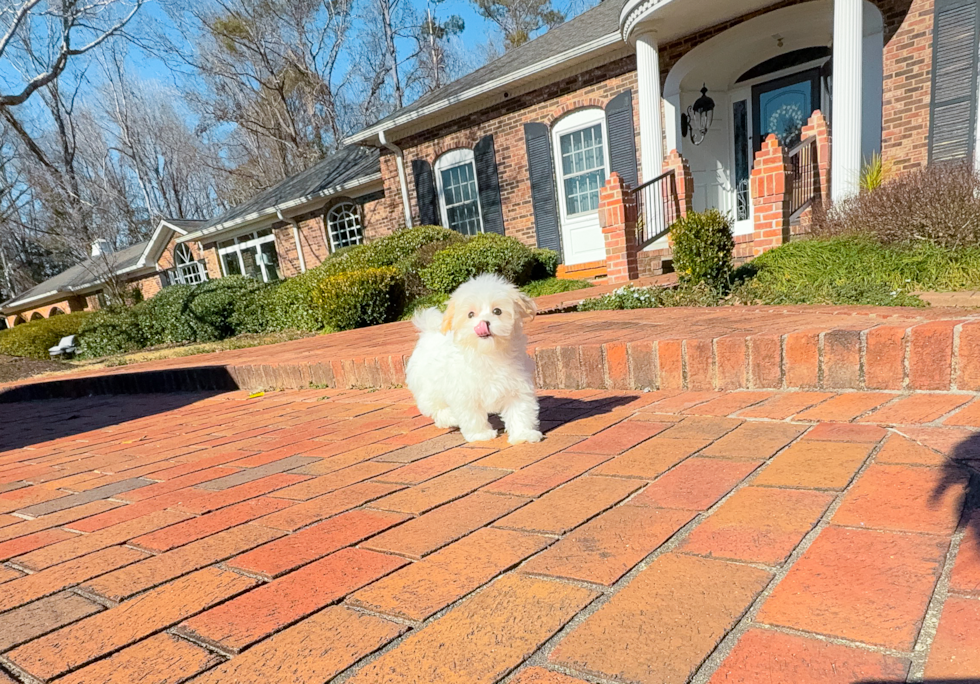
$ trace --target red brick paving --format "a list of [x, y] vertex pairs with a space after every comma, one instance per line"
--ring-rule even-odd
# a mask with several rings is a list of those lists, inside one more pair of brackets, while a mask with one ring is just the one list
[[886, 392], [679, 392], [542, 391], [543, 418], [555, 429], [540, 444], [509, 447], [504, 440], [470, 446], [419, 418], [405, 390], [304, 390], [247, 398], [245, 394], [111, 397], [4, 404], [6, 451], [0, 452], [0, 571], [0, 681], [81, 684], [270, 682], [288, 672], [290, 682], [441, 682], [580, 684], [588, 682], [789, 682], [804, 684], [902, 680], [916, 672], [932, 678], [980, 679], [980, 513], [961, 515], [978, 498], [977, 409], [967, 394], [904, 395]]

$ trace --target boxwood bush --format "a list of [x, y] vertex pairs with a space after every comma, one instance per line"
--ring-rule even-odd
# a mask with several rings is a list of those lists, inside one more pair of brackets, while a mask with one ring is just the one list
[[404, 305], [403, 288], [400, 271], [393, 267], [386, 267], [360, 270], [328, 276], [320, 281], [313, 293], [314, 301], [325, 324], [336, 330], [345, 330], [384, 323], [397, 319]]
[[719, 290], [727, 288], [733, 269], [733, 259], [734, 241], [730, 219], [715, 208], [704, 212], [693, 212], [675, 222], [671, 227], [673, 263], [679, 282], [695, 285], [702, 283]]
[[521, 286], [531, 280], [535, 264], [539, 263], [533, 251], [514, 238], [492, 233], [483, 233], [453, 245], [435, 255], [431, 265], [421, 271], [422, 280], [429, 289], [435, 292], [451, 292], [468, 279], [483, 273], [496, 273]]
[[90, 315], [88, 312], [76, 312], [28, 322], [0, 332], [0, 354], [45, 359], [49, 358], [49, 349], [58, 344], [63, 337], [79, 333], [80, 329]]
[[91, 314], [86, 320], [79, 332], [79, 356], [87, 358], [96, 358], [135, 351], [149, 345], [139, 321], [139, 314], [134, 308], [128, 309], [99, 311]]

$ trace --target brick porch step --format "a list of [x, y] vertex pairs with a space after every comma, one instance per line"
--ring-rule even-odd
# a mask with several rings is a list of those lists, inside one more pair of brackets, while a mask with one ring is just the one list
[[[673, 389], [706, 390], [803, 388], [807, 389], [952, 390], [980, 391], [980, 315], [963, 310], [856, 307], [715, 307], [569, 313], [538, 317], [529, 327], [530, 349], [537, 363], [538, 386], [544, 389]], [[75, 373], [44, 382], [20, 383], [1, 388], [0, 401], [102, 394], [199, 390], [333, 388], [385, 388], [404, 383], [404, 368], [416, 337], [411, 324], [403, 322], [259, 347], [151, 362], [118, 368]]]

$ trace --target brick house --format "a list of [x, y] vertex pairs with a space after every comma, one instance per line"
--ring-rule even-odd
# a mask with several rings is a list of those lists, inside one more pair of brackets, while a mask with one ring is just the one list
[[[206, 278], [239, 273], [271, 282], [319, 265], [332, 251], [412, 225], [441, 224], [466, 234], [497, 232], [562, 254], [561, 275], [626, 278], [661, 272], [670, 256], [668, 227], [683, 211], [717, 208], [733, 217], [737, 259], [748, 259], [805, 231], [812, 207], [856, 195], [862, 164], [877, 153], [891, 172], [908, 172], [931, 162], [976, 161], [980, 19], [977, 0], [608, 0], [351, 136], [338, 152], [215, 218], [172, 237], [188, 259], [205, 263]], [[44, 283], [11, 302], [35, 304], [34, 293], [49, 290]], [[74, 310], [66, 297], [42, 303]]]
[[241, 274], [268, 282], [295, 275], [319, 264], [334, 250], [356, 244], [384, 233], [389, 222], [377, 216], [383, 207], [384, 189], [381, 178], [378, 149], [349, 145], [300, 173], [290, 177], [177, 239], [178, 244], [195, 245], [204, 256], [210, 278]]
[[606, 274], [610, 233], [600, 226], [600, 192], [613, 172], [623, 180], [625, 201], [636, 204], [635, 254], [629, 276], [657, 273], [670, 253], [666, 229], [681, 212], [715, 207], [733, 216], [738, 259], [748, 258], [805, 231], [811, 206], [855, 195], [862, 164], [877, 153], [891, 172], [910, 171], [932, 161], [973, 160], [977, 150], [977, 63], [980, 14], [976, 0], [698, 0], [604, 0], [598, 6], [349, 137], [341, 151], [177, 240], [201, 244], [212, 277], [240, 272], [267, 280], [287, 277], [319, 264], [331, 250], [413, 225], [440, 224], [464, 233], [497, 232], [561, 252], [565, 274]]
[[909, 171], [932, 161], [975, 160], [977, 132], [978, 8], [976, 0], [807, 0], [606, 0], [593, 9], [351, 136], [346, 142], [380, 149], [386, 224], [373, 229], [381, 233], [404, 225], [438, 223], [466, 232], [502, 232], [530, 244], [560, 250], [567, 272], [594, 273], [604, 269], [606, 247], [599, 219], [599, 190], [615, 171], [640, 207], [639, 273], [656, 271], [669, 251], [665, 230], [680, 210], [716, 207], [733, 216], [739, 257], [755, 255], [802, 231], [811, 202], [837, 201], [856, 194], [862, 163], [876, 153], [893, 172]]
[[178, 244], [178, 238], [200, 227], [204, 222], [190, 220], [162, 219], [150, 239], [114, 252], [105, 240], [93, 243], [90, 258], [39, 284], [0, 305], [0, 310], [9, 328], [31, 320], [86, 310], [96, 310], [108, 303], [106, 281], [115, 278], [122, 284], [139, 290], [144, 300], [149, 298], [171, 283], [197, 283], [208, 279], [202, 253], [193, 245]]

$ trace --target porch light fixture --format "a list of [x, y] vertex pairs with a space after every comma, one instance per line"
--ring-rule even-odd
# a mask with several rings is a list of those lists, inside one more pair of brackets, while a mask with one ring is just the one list
[[701, 96], [687, 109], [687, 113], [681, 115], [681, 129], [682, 137], [689, 137], [694, 145], [700, 145], [703, 141], [713, 120], [714, 102], [707, 94], [706, 83], [701, 90]]

